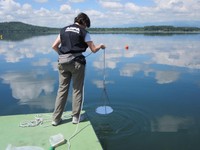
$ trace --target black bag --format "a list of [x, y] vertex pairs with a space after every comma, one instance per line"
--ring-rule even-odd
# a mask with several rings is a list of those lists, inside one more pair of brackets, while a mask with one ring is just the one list
[[81, 64], [85, 65], [86, 63], [86, 61], [85, 56], [81, 55], [76, 57], [75, 56], [74, 61], [75, 61]]

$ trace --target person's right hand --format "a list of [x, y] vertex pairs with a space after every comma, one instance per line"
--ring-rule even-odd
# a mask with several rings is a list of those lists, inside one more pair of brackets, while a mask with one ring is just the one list
[[105, 49], [107, 47], [103, 44], [101, 44], [100, 47], [101, 49]]

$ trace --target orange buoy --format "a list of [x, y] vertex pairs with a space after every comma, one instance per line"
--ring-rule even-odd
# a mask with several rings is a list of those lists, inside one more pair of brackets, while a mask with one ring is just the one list
[[126, 44], [125, 49], [128, 50], [129, 48], [128, 44], [127, 46]]

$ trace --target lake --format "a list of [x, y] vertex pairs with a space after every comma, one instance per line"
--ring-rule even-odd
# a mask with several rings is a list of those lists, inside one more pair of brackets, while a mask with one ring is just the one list
[[[104, 51], [102, 50], [95, 54], [91, 54], [89, 50], [84, 54], [87, 60], [85, 84], [85, 88], [84, 109], [92, 123], [98, 137], [102, 145], [105, 150], [119, 150], [123, 149], [146, 150], [196, 150], [200, 149], [200, 52], [200, 34], [177, 34], [165, 35], [123, 34], [91, 34], [93, 40], [97, 43], [103, 43], [107, 46], [104, 56]], [[0, 40], [0, 116], [7, 115], [36, 113], [53, 112], [58, 85], [57, 59], [57, 55], [51, 48], [52, 43], [55, 39], [57, 35], [42, 36], [34, 37], [18, 41], [10, 41]], [[113, 113], [105, 115], [99, 114], [95, 112], [96, 108], [105, 104], [113, 108]], [[71, 111], [71, 100], [72, 94], [70, 90], [66, 111]], [[128, 49], [124, 48], [128, 45]]]

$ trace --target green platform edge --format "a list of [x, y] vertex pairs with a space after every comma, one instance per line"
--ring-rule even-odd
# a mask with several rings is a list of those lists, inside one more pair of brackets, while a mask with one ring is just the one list
[[[28, 146], [37, 146], [42, 148], [45, 150], [49, 150], [51, 146], [49, 140], [50, 136], [55, 135], [61, 133], [66, 138], [64, 139], [68, 139], [75, 133], [77, 126], [71, 123], [70, 112], [64, 112], [63, 116], [63, 123], [58, 126], [54, 127], [55, 126], [51, 126], [51, 113], [34, 114], [16, 115], [4, 116], [0, 116], [0, 150], [5, 150], [8, 145], [10, 144], [17, 147]], [[88, 118], [84, 122], [80, 122], [78, 126], [78, 130], [77, 134], [70, 140], [70, 146], [71, 144], [70, 150], [102, 150], [102, 147], [100, 143]], [[33, 127], [23, 127], [25, 128], [19, 127], [19, 126], [21, 122], [33, 120], [38, 115], [47, 121], [40, 125]], [[55, 148], [55, 150], [67, 150], [68, 146], [68, 144], [67, 143]]]

